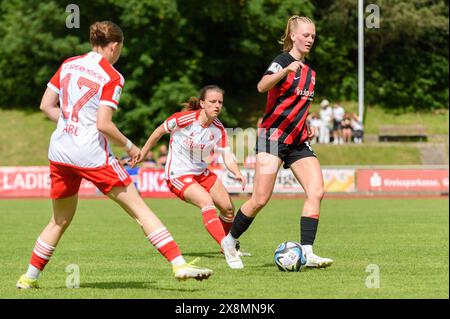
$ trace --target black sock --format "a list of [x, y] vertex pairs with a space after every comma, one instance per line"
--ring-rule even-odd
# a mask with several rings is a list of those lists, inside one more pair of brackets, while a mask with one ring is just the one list
[[230, 230], [230, 234], [236, 239], [240, 237], [248, 228], [252, 222], [254, 218], [248, 217], [242, 213], [241, 209], [239, 209], [234, 218], [234, 220], [232, 226]]
[[302, 216], [300, 221], [301, 235], [301, 245], [313, 245], [316, 236], [318, 225], [319, 220], [315, 218], [306, 217]]

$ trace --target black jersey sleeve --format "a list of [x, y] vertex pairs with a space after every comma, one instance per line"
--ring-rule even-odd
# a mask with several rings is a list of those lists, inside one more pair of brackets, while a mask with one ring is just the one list
[[291, 58], [290, 58], [289, 54], [283, 53], [275, 57], [275, 58], [271, 63], [263, 75], [272, 74], [279, 72], [282, 69], [286, 67], [291, 63], [293, 59]]

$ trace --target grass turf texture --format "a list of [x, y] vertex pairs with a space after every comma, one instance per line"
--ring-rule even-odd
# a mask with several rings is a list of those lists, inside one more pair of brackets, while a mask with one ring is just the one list
[[[16, 281], [26, 270], [36, 238], [50, 217], [51, 201], [39, 200], [0, 200], [0, 239], [2, 246], [0, 253], [0, 298], [272, 298], [449, 298], [449, 216], [448, 199], [324, 199], [315, 250], [318, 255], [334, 258], [335, 264], [327, 269], [308, 270], [297, 273], [283, 273], [278, 270], [273, 261], [273, 253], [278, 244], [287, 240], [298, 240], [299, 216], [303, 199], [272, 199], [241, 239], [243, 249], [252, 252], [253, 256], [244, 258], [245, 270], [230, 270], [219, 252], [218, 246], [203, 228], [200, 215], [196, 208], [180, 201], [171, 199], [147, 201], [170, 230], [188, 261], [201, 256], [200, 264], [213, 269], [215, 273], [209, 280], [201, 282], [191, 281], [179, 282], [174, 279], [169, 265], [146, 240], [138, 225], [110, 200], [80, 200], [74, 220], [59, 244], [50, 262], [40, 278], [41, 290], [22, 291], [15, 288]], [[66, 289], [66, 266], [76, 263], [80, 269], [80, 289]], [[366, 278], [372, 274], [365, 271], [370, 263], [380, 267], [380, 288], [369, 289], [365, 286]], [[235, 205], [243, 204], [240, 199]]]

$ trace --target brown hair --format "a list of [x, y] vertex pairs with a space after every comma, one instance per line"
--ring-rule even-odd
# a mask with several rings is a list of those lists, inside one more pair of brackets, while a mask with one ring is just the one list
[[293, 47], [293, 43], [291, 38], [290, 35], [294, 27], [298, 27], [298, 23], [301, 22], [313, 24], [315, 23], [309, 18], [305, 16], [299, 16], [295, 15], [290, 17], [287, 23], [284, 34], [281, 38], [279, 42], [279, 43], [283, 45], [283, 51], [285, 52], [289, 52]]
[[183, 109], [184, 111], [188, 111], [197, 110], [201, 108], [200, 103], [200, 101], [204, 101], [206, 96], [206, 93], [211, 90], [219, 92], [223, 95], [225, 93], [223, 89], [216, 85], [207, 85], [200, 90], [199, 95], [201, 95], [197, 98], [198, 97], [192, 97], [186, 102], [182, 103]]
[[110, 21], [104, 21], [100, 22], [96, 22], [90, 26], [90, 41], [91, 45], [95, 47], [97, 46], [104, 47], [108, 45], [109, 43], [114, 42], [122, 43], [124, 38], [123, 33], [119, 26], [114, 23]]

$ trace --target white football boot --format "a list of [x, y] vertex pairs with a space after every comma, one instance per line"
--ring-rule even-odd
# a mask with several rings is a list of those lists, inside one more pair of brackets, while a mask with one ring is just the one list
[[245, 252], [241, 251], [240, 247], [240, 243], [239, 240], [236, 240], [236, 244], [235, 247], [238, 254], [238, 256], [243, 257], [248, 257], [252, 256], [252, 254], [248, 252]]
[[318, 256], [313, 253], [309, 253], [311, 254], [306, 254], [306, 259], [307, 261], [305, 266], [309, 268], [326, 268], [332, 265], [333, 261], [332, 259], [328, 258], [323, 258]]
[[236, 250], [236, 241], [231, 235], [227, 235], [221, 242], [221, 247], [225, 256], [226, 261], [230, 268], [235, 269], [240, 269], [244, 268], [244, 266], [241, 259]]
[[305, 266], [309, 268], [326, 268], [332, 265], [333, 261], [332, 259], [328, 258], [323, 258], [318, 256], [314, 254], [312, 249], [312, 245], [302, 245], [304, 252], [307, 261]]

